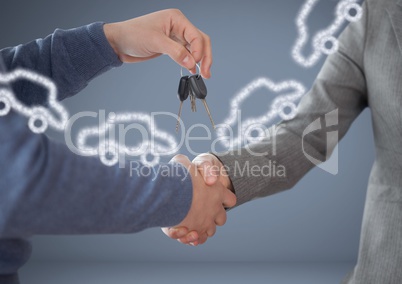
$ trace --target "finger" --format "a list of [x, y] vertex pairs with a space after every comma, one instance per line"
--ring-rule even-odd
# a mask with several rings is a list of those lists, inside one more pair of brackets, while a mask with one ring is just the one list
[[227, 208], [229, 208], [235, 206], [237, 201], [236, 196], [230, 189], [224, 188], [223, 193], [223, 206]]
[[212, 226], [206, 231], [208, 232], [206, 232], [208, 237], [213, 237], [215, 235], [216, 231], [216, 226], [214, 226], [216, 225]]
[[[199, 34], [199, 37], [195, 38], [191, 43], [186, 45], [187, 50], [189, 50], [196, 63], [199, 63], [202, 59], [204, 55], [203, 54], [203, 50], [197, 47], [201, 45], [202, 47], [202, 43], [198, 43], [203, 40], [201, 34]], [[197, 67], [195, 64], [194, 67], [188, 70], [192, 75], [197, 74]], [[199, 71], [202, 75], [201, 69]]]
[[198, 242], [199, 238], [199, 236], [197, 232], [195, 231], [191, 231], [185, 236], [179, 239], [180, 242], [186, 244]]
[[211, 164], [211, 162], [207, 161], [201, 162], [201, 160], [199, 164], [195, 164], [197, 165], [197, 169], [200, 173], [204, 180], [205, 184], [211, 186], [215, 184], [218, 180], [219, 175], [219, 171], [216, 171], [216, 167]]
[[162, 232], [167, 236], [170, 237], [169, 234], [168, 229], [170, 228], [167, 227], [163, 227], [165, 228], [161, 228]]
[[191, 161], [189, 160], [187, 156], [180, 154], [176, 155], [169, 161], [172, 162], [179, 163], [187, 167], [190, 165], [191, 165]]
[[189, 47], [191, 53], [195, 61], [200, 62], [204, 55], [204, 37], [201, 31], [196, 28], [182, 13], [174, 18], [173, 28], [172, 32], [178, 41], [185, 42]]
[[198, 245], [198, 241], [193, 242], [189, 243], [191, 242], [187, 242], [186, 238], [181, 238], [183, 239], [178, 239], [177, 241], [182, 244], [185, 245], [196, 246]]
[[197, 33], [189, 42], [190, 47], [190, 51], [193, 57], [196, 62], [200, 62], [204, 56], [204, 39], [201, 33], [197, 32]]
[[127, 63], [137, 63], [145, 61], [159, 57], [162, 54], [158, 53], [148, 57], [134, 57], [129, 55], [123, 54], [122, 53], [119, 57], [122, 62]]
[[203, 36], [204, 40], [203, 42], [204, 42], [203, 54], [201, 66], [201, 76], [207, 79], [211, 77], [211, 71], [210, 71], [212, 64], [213, 60], [212, 55], [212, 49], [210, 37], [202, 32], [201, 32]]
[[194, 246], [195, 247], [199, 245], [199, 243], [200, 242], [197, 241], [189, 243], [189, 245]]
[[222, 211], [224, 212], [222, 212], [217, 216], [215, 220], [215, 224], [218, 226], [222, 226], [226, 223], [227, 219], [227, 215], [225, 210]]
[[[205, 67], [201, 67], [202, 69], [200, 70], [201, 74], [204, 78], [210, 78], [210, 68], [212, 61], [212, 54], [210, 41], [208, 36], [199, 30], [181, 13], [173, 19], [174, 23], [172, 24], [173, 28], [172, 33], [175, 39], [190, 50], [191, 54], [196, 62], [204, 61], [205, 57]], [[190, 72], [194, 74], [196, 73], [196, 66], [193, 68], [189, 68]]]
[[162, 228], [162, 231], [169, 237], [173, 239], [177, 239], [185, 237], [188, 233], [188, 229], [185, 227], [174, 227], [170, 228]]
[[203, 163], [201, 162], [207, 161], [211, 163], [213, 165], [220, 165], [220, 162], [216, 156], [212, 154], [206, 153], [202, 154], [201, 154], [195, 157], [192, 162], [196, 164]]
[[217, 159], [212, 155], [208, 154], [206, 155], [201, 155], [196, 157], [193, 161], [194, 164], [197, 165], [197, 168], [201, 174], [203, 178], [205, 183], [210, 186], [214, 185], [218, 180], [220, 172], [219, 167], [216, 163], [214, 159]]
[[190, 70], [195, 68], [196, 61], [191, 53], [182, 45], [163, 34], [155, 39], [157, 41], [154, 45], [160, 47], [160, 50], [158, 52], [169, 55], [173, 61], [174, 60], [178, 64], [183, 67]]
[[203, 244], [207, 241], [208, 237], [207, 233], [202, 234], [199, 238], [198, 243], [199, 244]]

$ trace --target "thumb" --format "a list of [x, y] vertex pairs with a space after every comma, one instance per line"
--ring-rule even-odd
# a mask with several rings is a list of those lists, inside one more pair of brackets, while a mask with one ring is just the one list
[[197, 158], [193, 160], [193, 162], [197, 167], [198, 170], [202, 176], [206, 185], [211, 186], [215, 184], [218, 180], [219, 176], [219, 171], [216, 170], [214, 165], [212, 161], [207, 158], [209, 157], [205, 157], [201, 158]]
[[158, 41], [156, 45], [156, 46], [160, 47], [160, 53], [166, 54], [179, 65], [189, 70], [191, 70], [195, 68], [196, 63], [192, 55], [191, 54], [184, 46], [168, 37], [165, 35], [158, 37]]
[[187, 156], [180, 154], [176, 155], [168, 162], [171, 163], [179, 163], [183, 165], [184, 167], [189, 168], [190, 165], [191, 167], [191, 163]]
[[220, 175], [220, 170], [221, 170], [218, 159], [213, 155], [208, 153], [209, 154], [202, 154], [196, 157], [192, 162], [196, 165], [198, 169], [201, 173], [204, 179], [204, 181], [207, 185], [211, 186], [215, 184], [218, 180]]

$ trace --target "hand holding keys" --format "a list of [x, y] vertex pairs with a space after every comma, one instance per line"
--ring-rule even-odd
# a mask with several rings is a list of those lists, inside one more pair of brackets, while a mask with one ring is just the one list
[[196, 99], [200, 99], [203, 103], [213, 127], [215, 130], [215, 125], [212, 118], [211, 114], [206, 101], [207, 89], [203, 79], [202, 79], [201, 75], [197, 74], [198, 75], [186, 76], [182, 76], [180, 79], [178, 91], [178, 97], [180, 101], [180, 105], [179, 109], [178, 118], [176, 126], [176, 132], [178, 132], [179, 128], [181, 114], [183, 102], [190, 96], [191, 106], [192, 111], [195, 112], [196, 110]]

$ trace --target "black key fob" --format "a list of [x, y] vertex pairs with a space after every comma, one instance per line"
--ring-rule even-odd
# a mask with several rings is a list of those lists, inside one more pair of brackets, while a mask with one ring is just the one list
[[188, 80], [191, 88], [193, 92], [196, 97], [197, 98], [202, 100], [206, 98], [207, 94], [207, 89], [203, 79], [201, 75], [192, 75], [194, 76], [190, 76]]
[[189, 83], [188, 78], [189, 80], [189, 76], [184, 76], [180, 78], [180, 80], [178, 90], [178, 97], [181, 102], [185, 101], [188, 98], [189, 94]]

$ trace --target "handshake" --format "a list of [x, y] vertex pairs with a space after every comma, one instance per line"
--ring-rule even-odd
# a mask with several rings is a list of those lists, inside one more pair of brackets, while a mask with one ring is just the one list
[[176, 239], [183, 244], [188, 244], [194, 246], [205, 243], [209, 237], [212, 237], [216, 231], [216, 226], [223, 226], [226, 222], [226, 209], [235, 206], [236, 202], [236, 197], [232, 190], [233, 190], [231, 182], [223, 165], [218, 158], [211, 154], [201, 154], [195, 158], [192, 162], [184, 155], [177, 155], [170, 161], [182, 164], [189, 172], [191, 176], [193, 187], [193, 197], [191, 207], [187, 215], [181, 223], [174, 227], [168, 228], [162, 228], [163, 232], [172, 239]]

